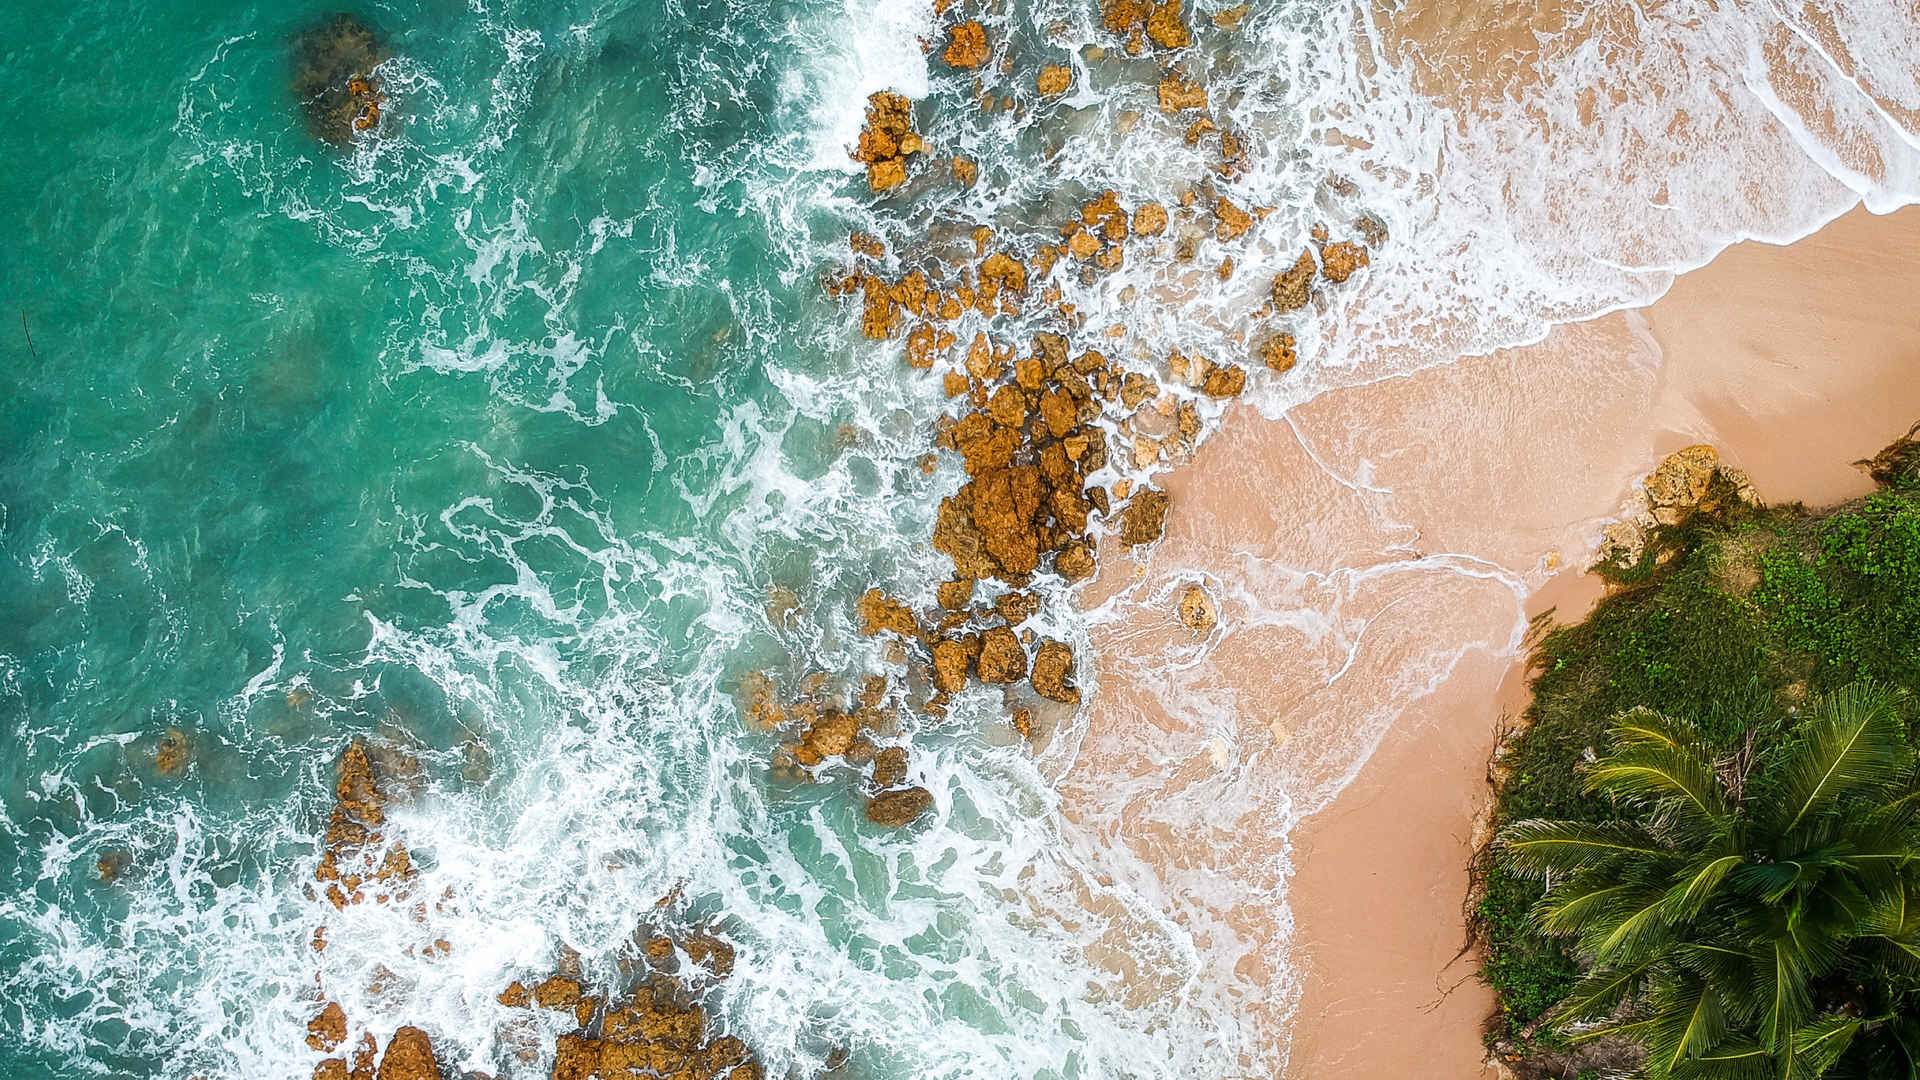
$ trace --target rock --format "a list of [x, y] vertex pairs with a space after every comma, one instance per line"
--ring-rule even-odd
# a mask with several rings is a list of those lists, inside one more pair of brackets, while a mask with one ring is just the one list
[[1260, 358], [1270, 370], [1281, 373], [1291, 370], [1297, 362], [1297, 347], [1295, 338], [1292, 334], [1281, 332], [1270, 337], [1260, 345]]
[[339, 1058], [328, 1058], [316, 1064], [312, 1074], [312, 1080], [355, 1080], [348, 1071], [346, 1060]]
[[883, 593], [876, 588], [870, 588], [861, 597], [857, 609], [863, 636], [874, 636], [883, 632], [891, 632], [911, 640], [917, 640], [920, 635], [918, 623], [912, 611], [906, 604]]
[[1015, 732], [1025, 739], [1032, 739], [1032, 729], [1033, 713], [1030, 708], [1016, 708], [1012, 714], [1011, 722]]
[[1036, 89], [1042, 96], [1055, 96], [1065, 93], [1071, 86], [1072, 73], [1069, 67], [1062, 65], [1045, 65], [1036, 80]]
[[970, 605], [975, 587], [975, 582], [970, 579], [957, 579], [944, 582], [937, 589], [938, 602], [942, 608], [952, 611], [963, 611]]
[[1070, 647], [1058, 641], [1046, 640], [1040, 644], [1034, 659], [1031, 680], [1035, 691], [1045, 698], [1067, 704], [1079, 704], [1080, 692], [1068, 684], [1073, 669], [1073, 654]]
[[343, 1043], [347, 1036], [347, 1026], [344, 1012], [337, 1002], [328, 1002], [314, 1020], [309, 1023], [306, 1039], [309, 1046], [318, 1051], [329, 1052]]
[[930, 792], [923, 788], [915, 786], [881, 793], [869, 799], [866, 808], [866, 816], [871, 823], [891, 828], [899, 828], [909, 824], [931, 807], [933, 800]]
[[501, 1005], [511, 1008], [519, 1008], [526, 1007], [532, 999], [532, 990], [520, 981], [515, 980], [497, 996], [497, 1000]]
[[1355, 243], [1343, 241], [1322, 246], [1320, 250], [1323, 277], [1334, 283], [1343, 283], [1360, 268], [1370, 265], [1367, 251]]
[[972, 187], [976, 182], [978, 175], [978, 164], [970, 159], [962, 157], [954, 157], [952, 165], [953, 175], [957, 181], [966, 187]]
[[1633, 567], [1639, 563], [1645, 551], [1646, 539], [1642, 531], [1630, 522], [1618, 521], [1608, 525], [1604, 531], [1600, 553], [1603, 559], [1624, 567]]
[[533, 989], [533, 999], [540, 1007], [555, 1010], [570, 1010], [581, 999], [582, 993], [580, 982], [559, 974], [544, 981]]
[[1863, 469], [1881, 486], [1886, 487], [1920, 483], [1920, 424], [1916, 424], [1905, 436], [1895, 440], [1871, 458], [1854, 462], [1855, 467]]
[[1377, 249], [1383, 246], [1389, 238], [1387, 226], [1378, 218], [1369, 215], [1362, 217], [1355, 223], [1355, 227], [1362, 237], [1368, 247]]
[[1145, 402], [1158, 396], [1159, 389], [1152, 377], [1136, 372], [1128, 372], [1122, 380], [1121, 397], [1124, 407], [1129, 410], [1136, 410]]
[[912, 129], [911, 100], [902, 95], [888, 91], [881, 91], [870, 95], [866, 116], [866, 126], [861, 133], [858, 146], [851, 156], [867, 166], [870, 189], [876, 193], [885, 192], [905, 183], [905, 158], [924, 149], [924, 142]]
[[996, 609], [1009, 625], [1016, 625], [1024, 621], [1037, 612], [1040, 606], [1040, 598], [1030, 593], [1015, 591], [1003, 594], [995, 600]]
[[440, 1073], [426, 1033], [417, 1027], [404, 1026], [395, 1031], [379, 1067], [378, 1080], [440, 1080]]
[[1135, 212], [1132, 225], [1133, 233], [1144, 236], [1158, 236], [1165, 231], [1169, 219], [1165, 207], [1158, 203], [1151, 202], [1142, 205]]
[[163, 733], [155, 752], [154, 768], [159, 775], [172, 778], [184, 774], [189, 758], [189, 742], [184, 732], [176, 727], [170, 727]]
[[96, 861], [96, 871], [99, 882], [104, 885], [113, 884], [131, 862], [131, 853], [122, 849], [111, 849], [102, 854]]
[[827, 757], [844, 755], [852, 748], [860, 730], [860, 724], [857, 717], [830, 710], [816, 718], [807, 729], [795, 754], [801, 763], [810, 766], [817, 765]]
[[1222, 196], [1215, 203], [1216, 237], [1223, 242], [1235, 239], [1246, 233], [1253, 225], [1253, 216]]
[[947, 694], [957, 693], [964, 688], [973, 651], [963, 639], [948, 638], [935, 643], [932, 650], [933, 666], [933, 682], [938, 690]]
[[1149, 38], [1162, 48], [1171, 49], [1183, 48], [1191, 43], [1190, 33], [1181, 16], [1181, 0], [1169, 0], [1152, 10], [1146, 21], [1146, 31]]
[[1143, 488], [1134, 495], [1122, 514], [1122, 540], [1131, 547], [1151, 543], [1162, 537], [1171, 496], [1157, 489]]
[[1007, 684], [1017, 682], [1026, 677], [1027, 665], [1025, 654], [1013, 630], [1003, 627], [987, 629], [982, 635], [980, 656], [977, 663], [979, 678], [984, 684]]
[[682, 944], [691, 961], [706, 969], [717, 979], [725, 979], [731, 975], [735, 960], [735, 951], [733, 946], [723, 939], [703, 931], [689, 935]]
[[881, 750], [875, 756], [872, 782], [876, 789], [882, 790], [899, 786], [906, 780], [909, 762], [907, 750], [903, 747], [894, 746]]
[[1712, 446], [1694, 445], [1676, 452], [1663, 459], [1645, 482], [1644, 489], [1652, 506], [1655, 519], [1662, 525], [1678, 524], [1707, 495], [1719, 463], [1717, 452]]
[[1175, 74], [1169, 74], [1158, 84], [1158, 98], [1160, 110], [1165, 113], [1175, 113], [1188, 110], [1206, 109], [1208, 104], [1205, 88], [1197, 83]]
[[375, 32], [350, 14], [335, 14], [303, 30], [293, 38], [291, 88], [305, 118], [307, 130], [316, 139], [338, 147], [350, 144], [356, 132], [372, 130], [377, 124], [384, 99], [375, 69], [389, 57], [386, 47]]
[[1189, 629], [1201, 635], [1208, 634], [1217, 622], [1217, 610], [1211, 595], [1200, 585], [1189, 585], [1183, 592], [1178, 605], [1178, 616], [1181, 623]]
[[1093, 575], [1098, 567], [1089, 546], [1084, 543], [1077, 543], [1060, 552], [1055, 561], [1055, 570], [1068, 581], [1079, 581]]
[[1318, 269], [1311, 251], [1303, 251], [1302, 255], [1290, 269], [1278, 275], [1272, 288], [1272, 301], [1275, 311], [1282, 314], [1303, 308], [1310, 300], [1310, 286]]
[[955, 25], [949, 30], [948, 43], [942, 55], [943, 60], [950, 66], [960, 69], [975, 69], [986, 63], [990, 55], [984, 28], [978, 20], [968, 20]]
[[1210, 365], [1201, 388], [1207, 396], [1215, 398], [1228, 398], [1236, 396], [1245, 390], [1246, 371], [1236, 365]]

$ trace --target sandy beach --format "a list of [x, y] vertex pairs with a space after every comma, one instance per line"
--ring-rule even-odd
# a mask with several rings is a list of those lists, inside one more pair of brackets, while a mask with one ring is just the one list
[[[1484, 1075], [1479, 1029], [1492, 1004], [1462, 939], [1467, 860], [1488, 794], [1485, 766], [1500, 723], [1526, 704], [1517, 663], [1528, 619], [1546, 610], [1576, 620], [1598, 593], [1582, 573], [1602, 529], [1661, 455], [1697, 441], [1713, 444], [1772, 501], [1839, 502], [1872, 487], [1848, 462], [1872, 453], [1920, 419], [1920, 328], [1905, 298], [1919, 294], [1920, 207], [1882, 218], [1857, 210], [1791, 247], [1743, 244], [1682, 279], [1654, 306], [1558, 328], [1543, 342], [1317, 398], [1276, 424], [1243, 409], [1168, 483], [1177, 507], [1164, 542], [1139, 564], [1113, 558], [1093, 590], [1101, 688], [1081, 760], [1063, 785], [1067, 817], [1111, 849], [1117, 877], [1133, 858], [1157, 867], [1186, 898], [1183, 919], [1215, 944], [1219, 974], [1231, 974], [1274, 1037], [1291, 1037], [1290, 1075]], [[1195, 583], [1216, 600], [1220, 621], [1202, 641], [1172, 617], [1179, 595]]]

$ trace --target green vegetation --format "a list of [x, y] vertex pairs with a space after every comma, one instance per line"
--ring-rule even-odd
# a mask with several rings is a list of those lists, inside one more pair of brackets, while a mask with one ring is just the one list
[[[1770, 834], [1762, 808], [1786, 790], [1793, 763], [1816, 747], [1821, 723], [1864, 682], [1882, 688], [1876, 707], [1905, 749], [1912, 741], [1917, 699], [1897, 692], [1920, 688], [1920, 451], [1902, 442], [1875, 460], [1875, 475], [1890, 487], [1864, 501], [1818, 516], [1796, 507], [1757, 510], [1737, 505], [1662, 531], [1639, 566], [1609, 571], [1620, 587], [1583, 623], [1547, 633], [1535, 651], [1534, 699], [1522, 730], [1504, 749], [1495, 824], [1511, 839], [1517, 823], [1539, 818], [1578, 835], [1582, 829], [1648, 832], [1663, 845], [1660, 860], [1561, 867], [1552, 874], [1554, 900], [1541, 906], [1549, 860], [1483, 857], [1475, 919], [1486, 957], [1482, 975], [1497, 991], [1501, 1008], [1488, 1040], [1523, 1075], [1568, 1077], [1588, 1068], [1613, 1069], [1665, 1044], [1653, 1021], [1697, 978], [1714, 981], [1725, 1037], [1745, 1034], [1762, 1053], [1715, 1073], [1645, 1064], [1645, 1076], [1814, 1076], [1822, 1054], [1796, 1051], [1791, 1033], [1804, 1025], [1776, 1020], [1765, 1041], [1739, 985], [1652, 947], [1669, 939], [1691, 949], [1739, 924], [1739, 900], [1770, 894], [1756, 860], [1797, 852], [1822, 852], [1821, 874], [1847, 881], [1825, 839]], [[1885, 1017], [1920, 1009], [1897, 962], [1868, 968], [1855, 946], [1871, 936], [1855, 924], [1819, 947], [1803, 981], [1807, 997], [1784, 1015], [1853, 1023], [1843, 1056], [1835, 1037], [1820, 1044], [1836, 1061], [1828, 1076], [1909, 1076], [1887, 1058], [1860, 1072], [1866, 1054], [1884, 1052], [1900, 1027]], [[1658, 720], [1710, 782], [1699, 794], [1722, 801], [1711, 828], [1608, 769], [1653, 752], [1615, 729], [1627, 715]], [[1608, 924], [1631, 893], [1642, 897], [1689, 863], [1683, 851], [1738, 853], [1699, 909], [1674, 899], [1609, 949], [1585, 931]], [[1593, 999], [1590, 1008], [1555, 1008], [1563, 1000], [1586, 1000], [1591, 972], [1637, 963], [1656, 953], [1663, 958], [1620, 986], [1627, 1026], [1597, 1037], [1572, 1020], [1596, 1018], [1619, 1000]], [[1819, 817], [1837, 835], [1872, 819], [1860, 792], [1851, 792]], [[1620, 875], [1618, 893], [1556, 916], [1585, 884], [1572, 870]], [[1800, 878], [1786, 893], [1819, 908], [1811, 896], [1824, 887]], [[1682, 1039], [1683, 1049], [1704, 1045], [1698, 1032]]]

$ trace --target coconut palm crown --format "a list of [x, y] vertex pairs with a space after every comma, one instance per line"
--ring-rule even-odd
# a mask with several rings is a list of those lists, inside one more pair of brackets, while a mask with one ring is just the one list
[[1621, 1036], [1645, 1049], [1640, 1075], [1652, 1080], [1721, 1080], [1877, 1077], [1920, 1079], [1920, 1016], [1914, 1013], [1920, 973], [1920, 760], [1908, 742], [1894, 692], [1857, 683], [1825, 696], [1793, 735], [1749, 775], [1738, 758], [1720, 762], [1692, 724], [1640, 708], [1615, 718], [1608, 752], [1589, 767], [1589, 789], [1611, 798], [1625, 820], [1598, 823], [1534, 820], [1512, 824], [1498, 837], [1502, 856], [1516, 873], [1545, 879], [1549, 888], [1534, 913], [1545, 933], [1569, 940], [1590, 968], [1550, 1017], [1571, 1040]]

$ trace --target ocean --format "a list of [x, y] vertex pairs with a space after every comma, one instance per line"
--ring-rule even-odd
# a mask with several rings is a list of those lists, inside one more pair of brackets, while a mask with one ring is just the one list
[[[1167, 385], [1209, 431], [1228, 406], [1171, 371], [1172, 349], [1246, 365], [1246, 400], [1273, 423], [1317, 396], [1539, 337], [1552, 324], [1646, 302], [1732, 241], [1800, 237], [1857, 203], [1886, 211], [1920, 196], [1920, 35], [1899, 5], [1574, 4], [1548, 15], [1508, 10], [1512, 63], [1482, 64], [1448, 8], [1287, 0], [1179, 8], [1193, 43], [1131, 54], [1087, 0], [1011, 0], [936, 11], [908, 0], [391, 0], [353, 12], [378, 38], [379, 114], [337, 140], [293, 89], [334, 4], [13, 4], [0, 57], [15, 112], [0, 134], [0, 217], [9, 222], [0, 351], [0, 1077], [304, 1078], [324, 1056], [306, 1037], [323, 998], [382, 1043], [401, 1024], [425, 1029], [448, 1075], [546, 1076], [569, 1014], [516, 1011], [497, 995], [575, 962], [587, 985], [621, 985], [639, 932], [711, 930], [733, 946], [732, 974], [699, 991], [715, 1029], [741, 1038], [771, 1076], [1096, 1078], [1277, 1075], [1286, 1040], [1249, 1016], [1288, 986], [1217, 962], [1179, 887], [1136, 863], [1121, 874], [1059, 810], [1086, 710], [1044, 710], [1034, 739], [1015, 732], [1000, 691], [973, 685], [938, 719], [908, 706], [916, 671], [857, 626], [856, 600], [875, 586], [926, 609], [952, 564], [929, 546], [942, 500], [966, 478], [933, 429], [961, 406], [822, 284], [854, 261], [850, 232], [880, 239], [885, 273], [970, 259], [975, 229], [1031, 250], [1103, 192], [1172, 210], [1168, 234], [1103, 271], [1063, 261], [1057, 301], [979, 320], [1010, 343], [1059, 327]], [[847, 701], [871, 674], [897, 677], [897, 732], [931, 808], [897, 831], [865, 819], [860, 770], [831, 763], [814, 783], [769, 768], [784, 737], [750, 722], [752, 688]], [[420, 768], [387, 812], [432, 903], [332, 906], [314, 886], [341, 754], [354, 738]], [[906, 94], [926, 146], [900, 190], [878, 195], [852, 159], [872, 92]], [[1294, 316], [1273, 312], [1271, 287], [1320, 224], [1370, 243], [1371, 265]], [[1098, 695], [1099, 665], [1066, 581], [1041, 573], [1036, 633], [1074, 645], [1083, 697]], [[981, 19], [993, 60], [961, 71], [940, 59], [951, 23]], [[1099, 480], [1144, 486], [1182, 458], [1115, 453]], [[1205, 85], [1210, 129], [1157, 105], [1169, 76]], [[1298, 339], [1298, 367], [1269, 372], [1258, 348], [1281, 329]], [[1343, 781], [1392, 715], [1351, 730]], [[1218, 197], [1252, 213], [1247, 230], [1223, 226]], [[1068, 68], [1068, 90], [1040, 93], [1044, 65]]]

